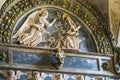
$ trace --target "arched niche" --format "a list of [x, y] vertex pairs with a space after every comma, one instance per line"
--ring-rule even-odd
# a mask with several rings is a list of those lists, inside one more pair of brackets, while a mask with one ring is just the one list
[[[47, 65], [43, 62], [42, 64], [44, 65], [40, 66], [40, 63], [34, 62], [37, 64], [31, 64], [30, 60], [31, 61], [35, 62], [34, 61], [37, 55], [37, 60], [41, 60], [41, 54], [44, 54], [46, 51], [46, 54], [51, 55], [49, 54], [55, 51], [54, 46], [49, 47], [51, 48], [46, 47], [45, 49], [40, 46], [34, 46], [36, 47], [30, 46], [20, 45], [15, 41], [18, 41], [12, 38], [12, 37], [15, 33], [21, 26], [29, 15], [34, 12], [43, 8], [47, 8], [47, 9], [51, 15], [49, 15], [48, 20], [49, 21], [53, 20], [49, 17], [55, 17], [56, 19], [56, 13], [59, 12], [62, 16], [64, 12], [65, 13], [68, 13], [73, 21], [74, 21], [82, 26], [79, 30], [79, 34], [78, 38], [82, 40], [81, 44], [80, 45], [80, 49], [76, 51], [69, 49], [65, 52], [69, 52], [65, 54], [66, 58], [65, 63], [67, 63], [67, 64], [63, 65], [63, 69], [60, 70], [60, 73], [66, 73], [85, 74], [109, 76], [115, 76], [109, 70], [105, 71], [106, 68], [103, 66], [109, 66], [111, 62], [108, 61], [113, 58], [112, 53], [112, 49], [110, 40], [105, 29], [103, 28], [107, 25], [102, 25], [101, 23], [105, 21], [102, 21], [102, 18], [100, 22], [99, 16], [92, 14], [94, 11], [87, 9], [91, 6], [83, 5], [79, 2], [81, 1], [73, 0], [25, 0], [7, 0], [3, 6], [2, 7], [0, 14], [0, 38], [1, 48], [4, 46], [7, 50], [8, 46], [11, 50], [12, 48], [15, 52], [16, 47], [18, 51], [22, 49], [23, 53], [21, 52], [17, 54], [11, 51], [7, 58], [9, 58], [9, 61], [6, 60], [2, 62], [7, 64], [0, 65], [0, 67], [4, 68], [9, 65], [9, 69], [14, 69], [35, 70], [55, 72], [59, 72], [59, 70], [58, 70], [49, 63], [51, 58], [44, 58], [45, 62], [46, 60]], [[54, 25], [53, 27], [52, 25], [51, 29], [44, 29], [50, 32], [56, 31], [55, 30]], [[24, 57], [22, 56], [18, 56], [20, 57], [16, 60], [13, 58], [18, 58], [14, 55], [19, 55], [21, 54], [25, 55]], [[75, 64], [85, 65], [85, 68], [84, 66], [74, 65]], [[6, 50], [5, 52], [2, 53], [8, 54]], [[61, 21], [61, 17], [57, 19]], [[20, 63], [20, 58], [23, 62]], [[72, 61], [69, 64], [68, 63], [68, 61]], [[109, 68], [113, 70], [113, 67]], [[30, 58], [26, 58], [25, 56], [29, 57]], [[24, 54], [25, 52], [26, 50], [26, 54]], [[83, 63], [80, 61], [84, 61]], [[28, 59], [28, 61], [25, 60]], [[55, 16], [52, 15], [54, 14]], [[34, 53], [37, 52], [39, 53]], [[17, 61], [19, 62], [14, 62]], [[70, 66], [72, 65], [73, 67]]]
[[[1, 19], [4, 19], [4, 21], [1, 21], [1, 30], [4, 30], [2, 31], [1, 32], [1, 39], [0, 39], [2, 43], [12, 43], [11, 38], [13, 31], [14, 28], [19, 19], [27, 12], [36, 8], [36, 9], [42, 6], [47, 6], [45, 5], [49, 6], [50, 5], [58, 7], [68, 11], [69, 12], [73, 13], [71, 14], [78, 16], [75, 18], [79, 17], [80, 20], [77, 21], [81, 22], [82, 20], [82, 25], [84, 25], [90, 33], [92, 36], [93, 42], [96, 46], [96, 49], [94, 51], [102, 54], [103, 55], [107, 55], [112, 54], [111, 44], [108, 37], [107, 36], [105, 31], [103, 27], [105, 26], [101, 25], [99, 21], [96, 16], [95, 16], [90, 12], [93, 10], [90, 11], [85, 7], [79, 3], [79, 0], [78, 2], [73, 0], [70, 1], [70, 0], [52, 1], [51, 0], [49, 1], [45, 0], [47, 1], [40, 0], [42, 1], [36, 0], [38, 1], [29, 1], [25, 0], [23, 1], [6, 1], [2, 8], [1, 14], [4, 14], [2, 15], [1, 15]], [[13, 3], [13, 5], [10, 5], [8, 8], [9, 3], [10, 4]]]
[[[48, 21], [52, 21], [53, 19], [57, 19], [55, 23], [51, 27], [45, 28], [44, 26], [44, 28], [46, 31], [51, 33], [51, 35], [46, 35], [48, 34], [43, 33], [42, 38], [43, 36], [43, 40], [47, 40], [51, 38], [51, 37], [56, 39], [54, 40], [56, 41], [52, 42], [52, 45], [51, 43], [50, 48], [56, 48], [55, 46], [57, 42], [57, 41], [61, 36], [65, 34], [65, 29], [64, 29], [65, 24], [62, 17], [63, 17], [64, 13], [65, 13], [69, 14], [69, 18], [70, 16], [71, 18], [74, 22], [75, 25], [76, 23], [76, 27], [78, 26], [82, 26], [81, 27], [78, 31], [77, 33], [79, 34], [75, 37], [79, 37], [78, 38], [80, 41], [79, 46], [79, 50], [83, 52], [98, 52], [97, 47], [96, 40], [95, 40], [93, 35], [88, 27], [79, 17], [67, 10], [59, 7], [53, 6], [42, 6], [40, 7], [35, 8], [31, 10], [30, 10], [20, 17], [16, 23], [14, 27], [12, 32], [12, 36], [18, 31], [25, 22], [30, 15], [36, 11], [40, 11], [43, 8], [47, 9], [49, 13], [49, 15], [47, 19]], [[40, 42], [37, 46], [48, 48], [49, 47], [45, 44], [47, 43], [42, 42]], [[11, 36], [11, 43], [18, 44], [20, 44], [16, 38], [12, 38]], [[71, 26], [66, 26], [69, 27]], [[72, 26], [74, 27], [75, 27], [75, 26]]]

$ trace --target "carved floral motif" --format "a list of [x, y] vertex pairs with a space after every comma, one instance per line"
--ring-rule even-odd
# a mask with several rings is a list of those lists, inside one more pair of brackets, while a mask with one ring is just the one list
[[102, 63], [102, 66], [103, 70], [110, 71], [111, 67], [109, 61], [107, 62]]
[[8, 59], [7, 60], [8, 56], [8, 50], [1, 49], [0, 52], [0, 62], [6, 62]]

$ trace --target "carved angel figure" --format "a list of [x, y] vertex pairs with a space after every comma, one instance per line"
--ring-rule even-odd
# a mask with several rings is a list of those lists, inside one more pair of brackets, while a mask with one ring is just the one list
[[74, 21], [73, 21], [69, 15], [70, 14], [64, 13], [63, 16], [64, 25], [64, 29], [65, 33], [63, 33], [63, 34], [58, 40], [56, 44], [56, 48], [64, 48], [75, 49], [79, 49], [79, 45], [81, 40], [78, 39], [78, 31], [81, 27], [82, 26], [77, 26]]
[[73, 80], [84, 80], [84, 76], [82, 75], [76, 75], [72, 77], [75, 79]]
[[48, 76], [44, 73], [42, 73], [40, 74], [39, 72], [35, 71], [33, 73], [31, 72], [27, 72], [26, 75], [28, 79], [29, 80], [43, 80]]
[[52, 73], [54, 74], [50, 74], [51, 80], [64, 80], [62, 74], [58, 73]]
[[7, 70], [2, 70], [1, 74], [4, 76], [2, 77], [4, 77], [8, 80], [15, 80], [20, 79], [21, 76], [25, 74], [20, 71], [17, 71], [15, 75], [15, 71], [11, 70], [10, 69], [7, 73]]
[[20, 44], [24, 44], [30, 46], [37, 46], [41, 41], [42, 43], [43, 38], [42, 40], [42, 34], [45, 33], [49, 35], [51, 34], [44, 29], [45, 26], [48, 27], [52, 26], [56, 20], [55, 18], [50, 24], [47, 20], [48, 14], [48, 10], [44, 8], [40, 10], [38, 10], [29, 15], [25, 22], [23, 24], [20, 28], [13, 36], [13, 38], [17, 38], [20, 43]]

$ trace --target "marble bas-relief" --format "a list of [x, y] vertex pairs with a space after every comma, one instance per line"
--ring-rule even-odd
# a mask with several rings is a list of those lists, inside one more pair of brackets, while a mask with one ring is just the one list
[[20, 43], [20, 44], [24, 44], [30, 46], [36, 46], [41, 42], [43, 41], [42, 36], [43, 33], [45, 33], [49, 35], [51, 34], [45, 30], [44, 29], [45, 26], [48, 27], [53, 25], [56, 20], [55, 18], [52, 23], [49, 23], [46, 19], [48, 16], [49, 15], [47, 9], [44, 8], [40, 10], [34, 12], [30, 15], [29, 16], [22, 26], [21, 27], [13, 36], [13, 38], [17, 38]]
[[96, 49], [88, 46], [91, 46], [96, 45], [92, 42], [92, 38], [91, 36], [87, 36], [89, 32], [82, 22], [71, 13], [62, 9], [56, 8], [52, 8], [44, 7], [42, 8], [34, 9], [25, 13], [17, 22], [13, 31], [12, 37], [11, 39], [11, 43], [24, 45], [31, 46], [38, 46], [48, 48], [54, 48], [71, 49], [80, 49], [82, 51], [92, 51]]
[[61, 48], [66, 49], [64, 48], [73, 49], [79, 49], [80, 39], [78, 39], [78, 31], [81, 27], [82, 26], [77, 26], [74, 21], [73, 21], [69, 15], [70, 14], [64, 13], [62, 17], [65, 25], [64, 28], [65, 33], [61, 34], [63, 35], [58, 39], [56, 46], [56, 48]]
[[45, 78], [46, 77], [48, 76], [44, 73], [39, 73], [38, 71], [34, 71], [33, 74], [30, 70], [29, 72], [26, 72], [27, 79], [30, 80], [44, 80]]
[[[16, 70], [18, 71], [10, 70], [0, 70], [0, 74], [2, 74], [2, 75], [5, 79], [6, 80], [105, 80], [105, 78], [108, 80], [108, 79], [112, 80], [116, 80], [118, 79], [107, 78], [109, 77], [98, 76], [94, 76], [80, 75], [70, 74], [56, 73], [46, 72], [32, 71], [26, 71], [22, 72], [24, 71], [20, 71]], [[0, 79], [1, 80], [1, 77]]]
[[84, 80], [84, 76], [82, 75], [76, 75], [72, 78], [74, 78], [74, 80]]
[[52, 73], [54, 74], [50, 74], [51, 80], [64, 80], [63, 77], [63, 75], [59, 73]]
[[4, 77], [8, 80], [17, 80], [21, 78], [21, 76], [25, 74], [26, 73], [24, 73], [20, 71], [16, 71], [16, 72], [13, 70], [8, 70], [10, 71], [4, 70], [3, 69], [0, 73], [1, 73], [3, 77]]
[[58, 47], [57, 52], [55, 52], [52, 56], [52, 57], [51, 61], [53, 66], [57, 69], [61, 69], [63, 67], [64, 61], [64, 56], [65, 58], [64, 53], [64, 52], [60, 47], [59, 49]]
[[[46, 26], [47, 28], [54, 25], [52, 24], [55, 24], [56, 20], [55, 18], [50, 24], [47, 19], [49, 15], [49, 13], [47, 9], [45, 8], [40, 9], [42, 10], [38, 10], [30, 14], [26, 20], [16, 33], [11, 37], [13, 38], [17, 38], [17, 39], [20, 43], [21, 44], [27, 45], [30, 46], [37, 46], [39, 43], [44, 42], [44, 44], [48, 43], [47, 47], [48, 46], [49, 48], [51, 44], [52, 45], [53, 42], [55, 42], [55, 46], [56, 48], [60, 48], [67, 49], [65, 48], [73, 49], [71, 48], [75, 49], [79, 49], [79, 45], [81, 40], [77, 38], [79, 37], [78, 36], [79, 32], [78, 31], [81, 27], [81, 26], [76, 24], [72, 19], [68, 13], [62, 13], [61, 17], [59, 18], [63, 18], [60, 20], [62, 20], [64, 25], [63, 24], [62, 34], [58, 33], [58, 34], [62, 35], [57, 39], [55, 40], [54, 36], [49, 38], [50, 39], [43, 39], [43, 35], [41, 34], [45, 33], [49, 36], [52, 34], [44, 29]], [[59, 20], [58, 23], [60, 22]]]

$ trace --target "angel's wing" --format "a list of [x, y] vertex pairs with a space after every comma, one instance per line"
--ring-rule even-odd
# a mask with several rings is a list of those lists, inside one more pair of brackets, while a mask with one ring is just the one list
[[41, 73], [41, 80], [44, 80], [48, 75], [45, 73]]
[[19, 26], [21, 27], [17, 30], [19, 31], [15, 31], [17, 32], [13, 35], [13, 38], [16, 38], [22, 34], [20, 33], [24, 33], [23, 32], [28, 30], [30, 27], [29, 25], [33, 23], [29, 21], [33, 19], [30, 19], [30, 16], [33, 14], [29, 15], [22, 25], [23, 26]]
[[90, 77], [89, 76], [85, 76], [85, 80], [90, 80]]
[[62, 80], [68, 80], [69, 78], [70, 77], [66, 74], [64, 74], [64, 79]]
[[22, 71], [17, 71], [16, 74], [17, 79], [20, 79], [21, 76], [25, 74], [26, 73], [20, 72]]

